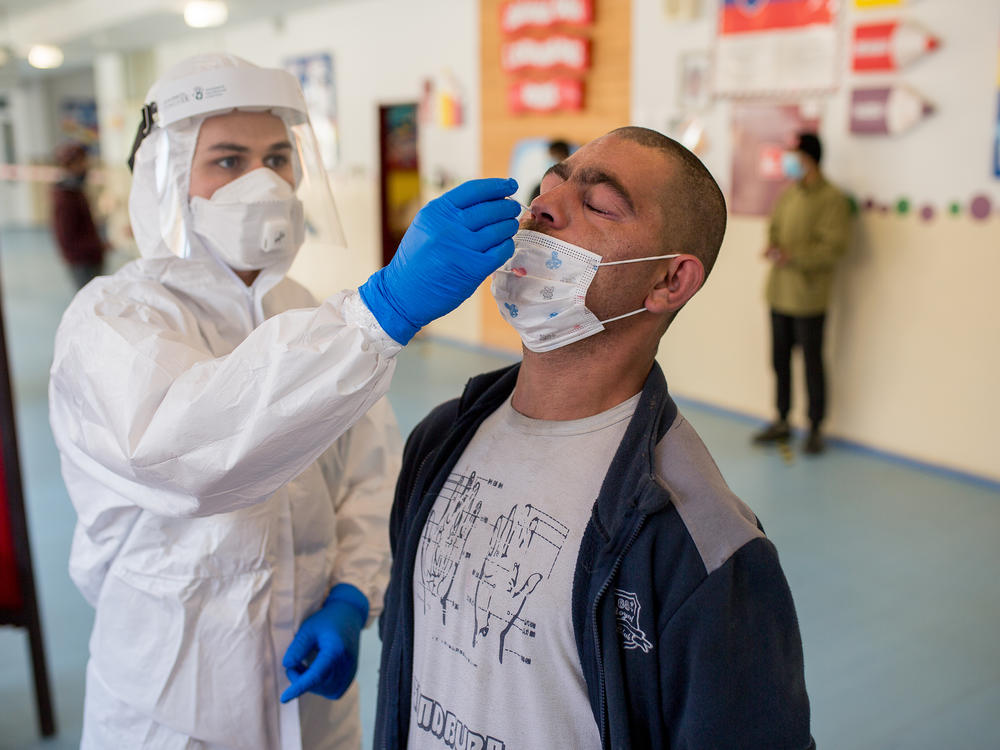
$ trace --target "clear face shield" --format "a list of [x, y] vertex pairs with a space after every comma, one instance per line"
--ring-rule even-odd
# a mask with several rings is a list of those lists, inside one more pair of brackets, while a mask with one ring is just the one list
[[[284, 71], [244, 65], [219, 67], [159, 82], [151, 92], [130, 161], [134, 173], [129, 205], [132, 227], [138, 245], [145, 258], [170, 254], [188, 258], [207, 252], [237, 270], [246, 270], [220, 250], [220, 243], [232, 243], [237, 235], [261, 266], [285, 273], [298, 254], [297, 264], [318, 269], [334, 250], [342, 250], [346, 244], [330, 186], [297, 79]], [[281, 220], [291, 224], [289, 232], [274, 230], [277, 221], [246, 208], [281, 202], [294, 206]], [[266, 239], [258, 241], [264, 228], [281, 241], [290, 234], [293, 246], [272, 254]]]

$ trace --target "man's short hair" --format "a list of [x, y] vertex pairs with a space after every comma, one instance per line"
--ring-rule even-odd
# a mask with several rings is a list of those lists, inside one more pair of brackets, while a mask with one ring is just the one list
[[816, 134], [812, 132], [802, 132], [797, 135], [797, 141], [796, 150], [808, 155], [818, 166], [820, 164], [822, 156], [822, 145], [820, 140]]
[[665, 253], [688, 253], [697, 256], [704, 266], [706, 279], [715, 263], [722, 243], [727, 221], [726, 203], [722, 192], [714, 178], [698, 157], [680, 143], [654, 130], [633, 126], [617, 128], [609, 134], [629, 140], [664, 153], [677, 168], [675, 174], [664, 184], [665, 192], [660, 197], [665, 223]]

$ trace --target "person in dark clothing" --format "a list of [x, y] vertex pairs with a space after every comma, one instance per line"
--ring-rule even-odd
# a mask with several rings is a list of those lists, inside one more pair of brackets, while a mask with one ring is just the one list
[[103, 273], [104, 257], [107, 245], [98, 232], [87, 197], [83, 188], [89, 167], [89, 156], [83, 144], [72, 142], [61, 145], [55, 152], [56, 164], [64, 170], [64, 176], [54, 184], [51, 194], [52, 208], [52, 230], [61, 254], [69, 269], [74, 282], [79, 290], [95, 277]]
[[441, 405], [420, 423], [407, 441], [390, 523], [393, 564], [380, 624], [383, 646], [374, 746], [381, 749], [499, 748], [813, 750], [800, 633], [793, 600], [775, 550], [754, 513], [729, 489], [706, 447], [671, 398], [656, 356], [660, 340], [683, 305], [699, 290], [716, 260], [726, 225], [726, 203], [713, 177], [690, 151], [656, 131], [626, 126], [593, 141], [551, 168], [515, 239], [515, 255], [494, 276], [492, 291], [502, 315], [522, 336], [523, 362], [470, 380], [462, 397]]

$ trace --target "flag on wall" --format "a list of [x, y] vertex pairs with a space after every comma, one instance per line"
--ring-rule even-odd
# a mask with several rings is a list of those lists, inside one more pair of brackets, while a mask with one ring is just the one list
[[724, 0], [719, 33], [729, 34], [780, 29], [798, 29], [816, 24], [828, 25], [833, 22], [833, 9], [830, 3], [824, 0], [757, 0]]

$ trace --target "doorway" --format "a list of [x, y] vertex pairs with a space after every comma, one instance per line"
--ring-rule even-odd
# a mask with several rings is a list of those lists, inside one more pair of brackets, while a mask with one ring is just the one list
[[417, 133], [418, 127], [416, 102], [379, 106], [380, 194], [382, 248], [382, 262], [384, 266], [390, 262], [403, 236], [421, 204]]

